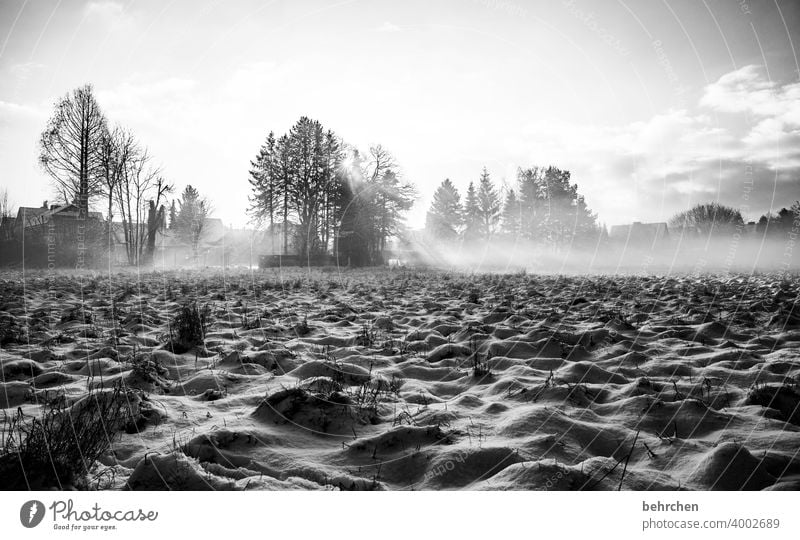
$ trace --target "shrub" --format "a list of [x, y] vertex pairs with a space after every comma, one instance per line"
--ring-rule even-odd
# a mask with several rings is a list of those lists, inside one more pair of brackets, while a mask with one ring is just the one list
[[208, 326], [211, 309], [207, 304], [200, 309], [195, 301], [181, 307], [179, 312], [172, 323], [171, 330], [171, 345], [173, 352], [178, 353], [187, 351], [199, 345], [203, 344]]
[[12, 417], [4, 417], [0, 431], [0, 488], [11, 490], [86, 487], [86, 477], [99, 457], [106, 452], [121, 429], [130, 420], [131, 416], [127, 393], [122, 391], [120, 385], [111, 390], [92, 392], [71, 406], [62, 408], [55, 404], [47, 406], [40, 417], [25, 415], [20, 408]]

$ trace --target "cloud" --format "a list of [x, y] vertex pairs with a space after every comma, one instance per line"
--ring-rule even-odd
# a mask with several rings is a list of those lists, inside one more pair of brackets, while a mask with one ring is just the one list
[[[588, 203], [604, 219], [616, 223], [640, 219], [666, 219], [674, 212], [699, 201], [716, 200], [742, 207], [752, 206], [752, 213], [762, 212], [782, 197], [796, 197], [800, 182], [800, 83], [781, 84], [768, 80], [759, 66], [747, 66], [724, 75], [706, 87], [695, 107], [665, 111], [644, 120], [621, 125], [595, 125], [548, 122], [530, 124], [517, 136], [511, 135], [501, 140], [496, 152], [505, 147], [518, 163], [545, 165], [551, 163], [570, 169]], [[747, 182], [748, 174], [757, 178], [753, 193]], [[541, 163], [541, 156], [547, 156], [548, 163]]]
[[47, 114], [43, 109], [30, 105], [8, 102], [0, 100], [0, 125], [9, 123], [13, 121], [35, 119], [33, 120], [45, 119]]
[[763, 163], [773, 170], [800, 167], [800, 83], [781, 84], [767, 79], [762, 68], [754, 65], [749, 65], [720, 77], [715, 83], [707, 86], [700, 101], [701, 105], [725, 114], [744, 114], [749, 128], [747, 133], [741, 137], [743, 158]]
[[382, 24], [373, 30], [377, 32], [392, 33], [399, 32], [403, 29], [397, 25], [387, 21]]
[[121, 3], [110, 0], [95, 0], [87, 3], [84, 9], [84, 15], [89, 19], [105, 21], [117, 20], [123, 16], [124, 12], [124, 8]]
[[121, 2], [117, 2], [112, 0], [94, 0], [87, 3], [84, 8], [84, 16], [87, 21], [117, 34], [124, 33], [128, 34], [136, 31], [134, 18]]
[[714, 83], [707, 85], [699, 104], [724, 113], [749, 113], [757, 117], [779, 117], [795, 125], [800, 124], [800, 83], [781, 85], [778, 82], [766, 79], [763, 68], [755, 65], [749, 65], [722, 76]]
[[8, 68], [8, 70], [11, 76], [19, 83], [25, 83], [33, 76], [42, 72], [46, 67], [44, 64], [32, 62], [25, 62], [12, 65]]
[[795, 128], [780, 117], [771, 117], [762, 120], [756, 124], [742, 140], [750, 160], [766, 164], [771, 170], [792, 169], [800, 168], [800, 129]]
[[108, 116], [123, 123], [128, 122], [153, 124], [154, 128], [159, 125], [172, 130], [192, 132], [186, 125], [187, 117], [196, 114], [197, 110], [193, 105], [192, 97], [198, 85], [195, 80], [177, 77], [169, 77], [161, 79], [151, 79], [138, 75], [114, 87], [97, 91], [98, 99]]
[[729, 113], [753, 112], [763, 115], [771, 115], [777, 112], [774, 108], [775, 86], [774, 82], [764, 80], [761, 76], [759, 66], [749, 65], [723, 75], [717, 81], [706, 86], [700, 102], [701, 106], [708, 107], [718, 111]]

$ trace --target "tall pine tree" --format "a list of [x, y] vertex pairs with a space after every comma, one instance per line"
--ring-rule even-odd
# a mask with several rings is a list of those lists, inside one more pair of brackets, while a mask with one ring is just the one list
[[188, 184], [182, 193], [179, 203], [176, 221], [174, 229], [179, 238], [191, 247], [194, 260], [197, 261], [200, 241], [210, 209], [209, 204], [205, 198], [201, 197], [197, 189]]
[[274, 133], [270, 132], [265, 142], [261, 147], [255, 159], [251, 161], [251, 165], [249, 182], [252, 187], [252, 194], [249, 199], [250, 203], [249, 213], [259, 225], [268, 224], [270, 233], [272, 253], [276, 253], [275, 225], [281, 206], [284, 186], [282, 180]]
[[496, 231], [500, 216], [500, 198], [493, 185], [489, 174], [486, 168], [484, 167], [480, 178], [477, 195], [479, 222], [479, 231], [482, 238], [490, 238]]
[[478, 196], [473, 182], [470, 182], [465, 199], [463, 213], [464, 229], [462, 235], [465, 242], [471, 242], [476, 240], [482, 236], [482, 220]]
[[570, 184], [571, 177], [570, 172], [553, 167], [543, 168], [518, 169], [518, 186], [520, 193], [521, 235], [536, 242], [556, 247], [574, 242], [595, 241], [599, 232], [595, 215], [588, 208], [582, 195], [577, 192], [577, 184]]
[[501, 232], [511, 238], [515, 239], [520, 235], [521, 227], [521, 208], [514, 189], [510, 189], [506, 195], [501, 218]]
[[[388, 238], [397, 234], [401, 223], [401, 214], [410, 208], [414, 197], [413, 185], [400, 180], [390, 153], [378, 145], [370, 149], [370, 164], [366, 165], [356, 150], [351, 149], [330, 130], [325, 130], [319, 122], [302, 116], [287, 133], [277, 138], [271, 133], [251, 163], [250, 182], [252, 188], [250, 213], [255, 221], [268, 222], [283, 233], [283, 247], [280, 253], [289, 254], [290, 230], [297, 252], [304, 262], [319, 261], [321, 256], [332, 252], [341, 259], [345, 257], [354, 265], [379, 263]], [[348, 151], [351, 159], [344, 159]]]
[[176, 201], [173, 199], [170, 206], [169, 215], [169, 220], [168, 229], [174, 229], [176, 225], [177, 218], [177, 214]]
[[445, 179], [436, 190], [431, 206], [426, 217], [426, 233], [437, 240], [453, 241], [457, 239], [463, 222], [460, 193], [449, 179]]

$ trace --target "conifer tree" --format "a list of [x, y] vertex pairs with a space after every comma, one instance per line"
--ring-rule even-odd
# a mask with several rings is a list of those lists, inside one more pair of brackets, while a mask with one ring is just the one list
[[492, 236], [496, 231], [500, 217], [500, 198], [493, 185], [489, 174], [486, 168], [484, 167], [481, 175], [477, 192], [477, 201], [479, 221], [479, 232], [481, 237], [488, 238]]
[[453, 241], [457, 239], [463, 223], [460, 195], [454, 185], [449, 179], [445, 179], [436, 190], [431, 206], [426, 217], [426, 232], [432, 237], [439, 240]]
[[169, 215], [169, 220], [168, 229], [174, 229], [176, 224], [177, 216], [177, 212], [176, 201], [173, 199], [170, 206]]
[[471, 242], [476, 240], [481, 237], [482, 225], [482, 220], [478, 196], [473, 182], [470, 182], [465, 198], [463, 213], [464, 229], [462, 234], [463, 238], [466, 242]]
[[501, 229], [502, 233], [512, 238], [516, 238], [520, 235], [521, 217], [521, 208], [514, 189], [510, 189], [507, 193], [503, 208], [501, 220]]
[[179, 238], [191, 246], [194, 259], [197, 260], [200, 240], [210, 208], [208, 201], [204, 198], [200, 196], [199, 192], [191, 185], [187, 185], [182, 193], [177, 214], [176, 223], [174, 228]]

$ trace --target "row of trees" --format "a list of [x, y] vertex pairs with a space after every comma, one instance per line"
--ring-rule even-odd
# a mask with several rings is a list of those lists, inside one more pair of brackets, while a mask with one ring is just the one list
[[[78, 208], [80, 219], [88, 219], [91, 200], [100, 198], [105, 201], [107, 248], [112, 250], [114, 239], [113, 223], [115, 212], [119, 214], [128, 263], [136, 266], [151, 259], [155, 249], [156, 233], [166, 226], [165, 211], [168, 195], [174, 191], [174, 185], [165, 179], [160, 168], [154, 164], [149, 152], [128, 129], [120, 126], [110, 128], [89, 84], [72, 91], [57, 102], [54, 112], [40, 138], [40, 163], [43, 169], [52, 179], [57, 191], [66, 203], [74, 203]], [[204, 219], [208, 212], [207, 205], [189, 185], [183, 195], [176, 231], [196, 248], [198, 215]], [[97, 248], [102, 244], [89, 238], [92, 247]]]
[[380, 145], [371, 147], [365, 157], [320, 123], [307, 117], [301, 117], [288, 133], [278, 137], [271, 131], [252, 163], [249, 181], [252, 188], [249, 212], [257, 224], [267, 226], [275, 242], [275, 231], [280, 230], [282, 246], [273, 246], [273, 252], [289, 253], [290, 231], [295, 228], [294, 237], [298, 253], [308, 260], [316, 259], [332, 251], [343, 262], [358, 265], [380, 263], [388, 238], [398, 233], [402, 222], [401, 215], [413, 205], [415, 194], [413, 185], [401, 179], [398, 166], [390, 153]]
[[756, 231], [761, 235], [779, 237], [784, 237], [792, 233], [796, 234], [800, 226], [800, 201], [796, 201], [788, 208], [783, 208], [779, 211], [775, 213], [767, 213], [761, 216], [756, 225]]
[[435, 240], [448, 242], [486, 240], [496, 236], [520, 238], [555, 246], [574, 241], [595, 240], [603, 229], [597, 225], [596, 215], [589, 210], [582, 195], [578, 193], [576, 184], [570, 184], [570, 172], [554, 167], [518, 169], [516, 187], [507, 190], [502, 201], [500, 193], [494, 185], [486, 168], [482, 171], [476, 187], [473, 181], [469, 184], [463, 204], [459, 192], [448, 178], [437, 189], [426, 218], [426, 233]]
[[[250, 164], [250, 215], [272, 233], [273, 252], [290, 253], [289, 242], [308, 261], [332, 252], [344, 263], [356, 265], [380, 263], [389, 238], [401, 232], [403, 213], [411, 208], [417, 192], [412, 184], [403, 180], [393, 156], [382, 145], [372, 146], [363, 154], [315, 120], [302, 116], [285, 135], [270, 133]], [[65, 202], [73, 202], [87, 219], [91, 200], [101, 201], [107, 212], [108, 248], [113, 243], [113, 218], [118, 214], [129, 264], [136, 265], [148, 261], [155, 251], [156, 233], [167, 226], [167, 204], [175, 186], [166, 180], [146, 149], [129, 130], [119, 126], [110, 128], [89, 84], [74, 90], [59, 101], [40, 139], [40, 162]], [[518, 168], [515, 186], [498, 190], [485, 167], [477, 181], [469, 184], [464, 199], [448, 178], [436, 190], [426, 221], [426, 233], [434, 240], [448, 242], [478, 242], [498, 237], [519, 238], [550, 246], [596, 241], [604, 232], [571, 179], [570, 171], [552, 167]], [[196, 252], [211, 207], [194, 187], [187, 185], [179, 201], [173, 199], [169, 208], [169, 228]], [[675, 215], [670, 221], [670, 227], [710, 234], [743, 226], [740, 212], [717, 204], [706, 204]], [[757, 230], [770, 234], [792, 230], [800, 213], [797, 202], [792, 208], [760, 217]]]
[[[670, 229], [680, 231], [684, 233], [704, 237], [733, 234], [742, 231], [744, 227], [744, 220], [739, 210], [735, 208], [714, 202], [698, 204], [685, 211], [675, 214], [668, 222]], [[800, 219], [800, 201], [796, 201], [788, 208], [783, 208], [776, 213], [767, 213], [761, 216], [755, 225], [755, 232], [758, 237], [771, 238], [781, 238], [797, 230]]]

